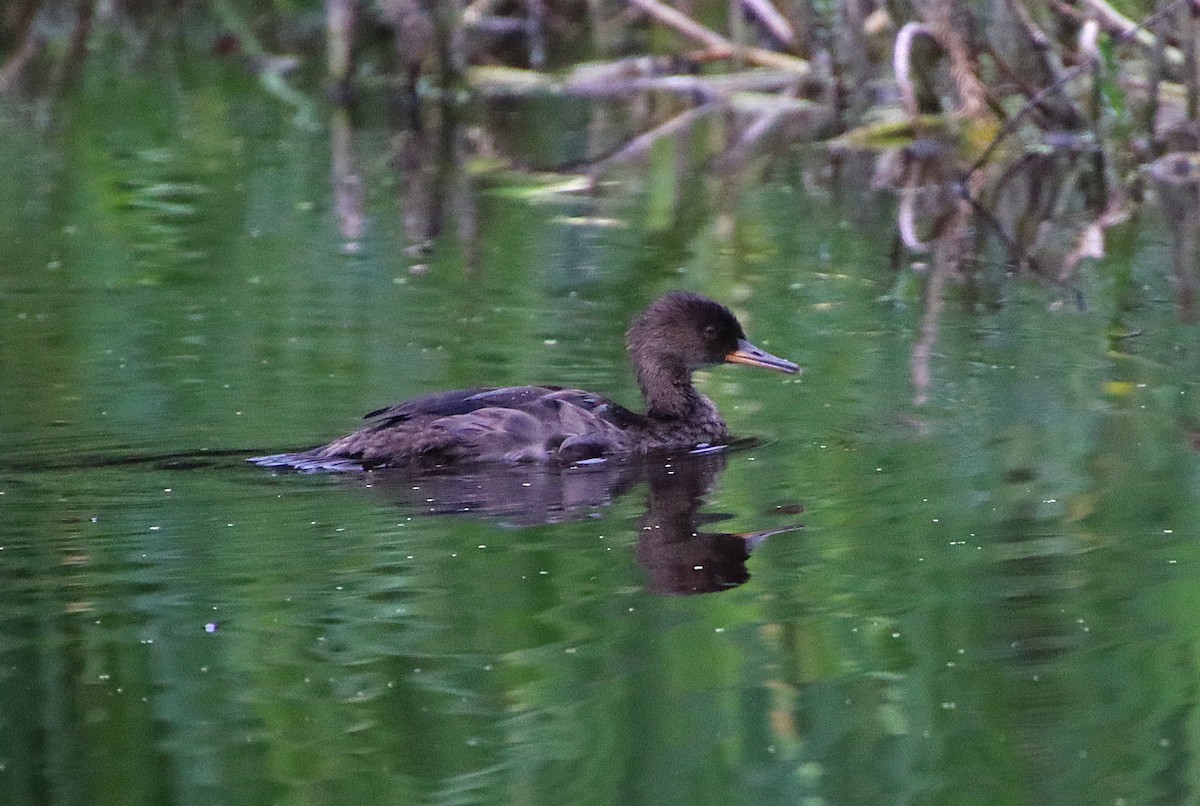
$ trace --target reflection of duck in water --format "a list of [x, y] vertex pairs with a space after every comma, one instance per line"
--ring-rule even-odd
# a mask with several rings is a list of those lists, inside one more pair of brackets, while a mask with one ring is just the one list
[[434, 515], [450, 514], [480, 516], [512, 525], [545, 524], [584, 519], [600, 510], [644, 480], [648, 482], [647, 510], [638, 522], [637, 558], [648, 575], [647, 588], [656, 593], [683, 595], [713, 592], [740, 585], [750, 577], [745, 565], [752, 549], [769, 536], [801, 528], [794, 524], [767, 531], [738, 534], [701, 532], [701, 525], [731, 517], [720, 513], [701, 513], [701, 509], [726, 464], [726, 451], [710, 451], [700, 454], [667, 455], [578, 466], [531, 464], [509, 467], [479, 467], [457, 472], [440, 471], [417, 474], [383, 471], [372, 475], [368, 484], [373, 494], [381, 494], [412, 512]]
[[252, 458], [259, 465], [314, 470], [368, 469], [378, 467], [427, 467], [466, 462], [545, 462], [565, 464], [604, 455], [638, 453], [721, 442], [728, 437], [728, 428], [711, 401], [694, 388], [690, 377], [695, 369], [721, 363], [740, 363], [791, 373], [799, 371], [795, 364], [762, 351], [747, 341], [739, 321], [725, 306], [691, 292], [672, 292], [658, 299], [635, 319], [627, 334], [627, 345], [647, 407], [646, 414], [635, 413], [599, 395], [580, 390], [548, 386], [478, 388], [431, 394], [369, 413], [371, 424], [330, 444], [301, 453]]

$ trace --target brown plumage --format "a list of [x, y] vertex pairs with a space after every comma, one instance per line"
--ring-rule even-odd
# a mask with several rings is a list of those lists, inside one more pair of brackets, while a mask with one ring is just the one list
[[627, 333], [627, 346], [647, 408], [646, 414], [635, 413], [597, 394], [551, 386], [476, 388], [431, 394], [371, 412], [368, 426], [324, 446], [300, 453], [251, 458], [258, 465], [312, 470], [369, 469], [379, 467], [427, 467], [467, 462], [545, 462], [570, 463], [600, 456], [687, 448], [726, 441], [729, 431], [712, 402], [692, 386], [691, 373], [698, 368], [721, 363], [743, 363], [794, 374], [799, 367], [750, 345], [737, 318], [727, 308], [707, 298], [687, 292], [672, 292], [656, 300], [635, 319]]

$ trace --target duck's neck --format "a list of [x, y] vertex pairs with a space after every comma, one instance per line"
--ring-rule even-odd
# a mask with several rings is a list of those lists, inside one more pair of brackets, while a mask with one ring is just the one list
[[694, 387], [691, 380], [691, 372], [685, 366], [663, 362], [640, 364], [636, 369], [637, 379], [646, 403], [648, 416], [655, 419], [689, 421], [705, 416], [710, 406], [705, 399]]

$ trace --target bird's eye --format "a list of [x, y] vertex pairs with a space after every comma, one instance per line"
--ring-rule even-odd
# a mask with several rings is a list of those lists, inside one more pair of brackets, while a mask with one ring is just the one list
[[704, 327], [703, 332], [706, 339], [712, 339], [716, 334], [716, 326], [709, 324]]

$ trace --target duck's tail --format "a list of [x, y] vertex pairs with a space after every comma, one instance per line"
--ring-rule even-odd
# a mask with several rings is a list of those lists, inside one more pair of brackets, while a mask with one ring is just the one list
[[365, 469], [361, 461], [340, 457], [322, 456], [319, 448], [297, 453], [285, 453], [252, 457], [246, 460], [259, 466], [274, 469], [306, 473], [329, 472], [358, 472]]

